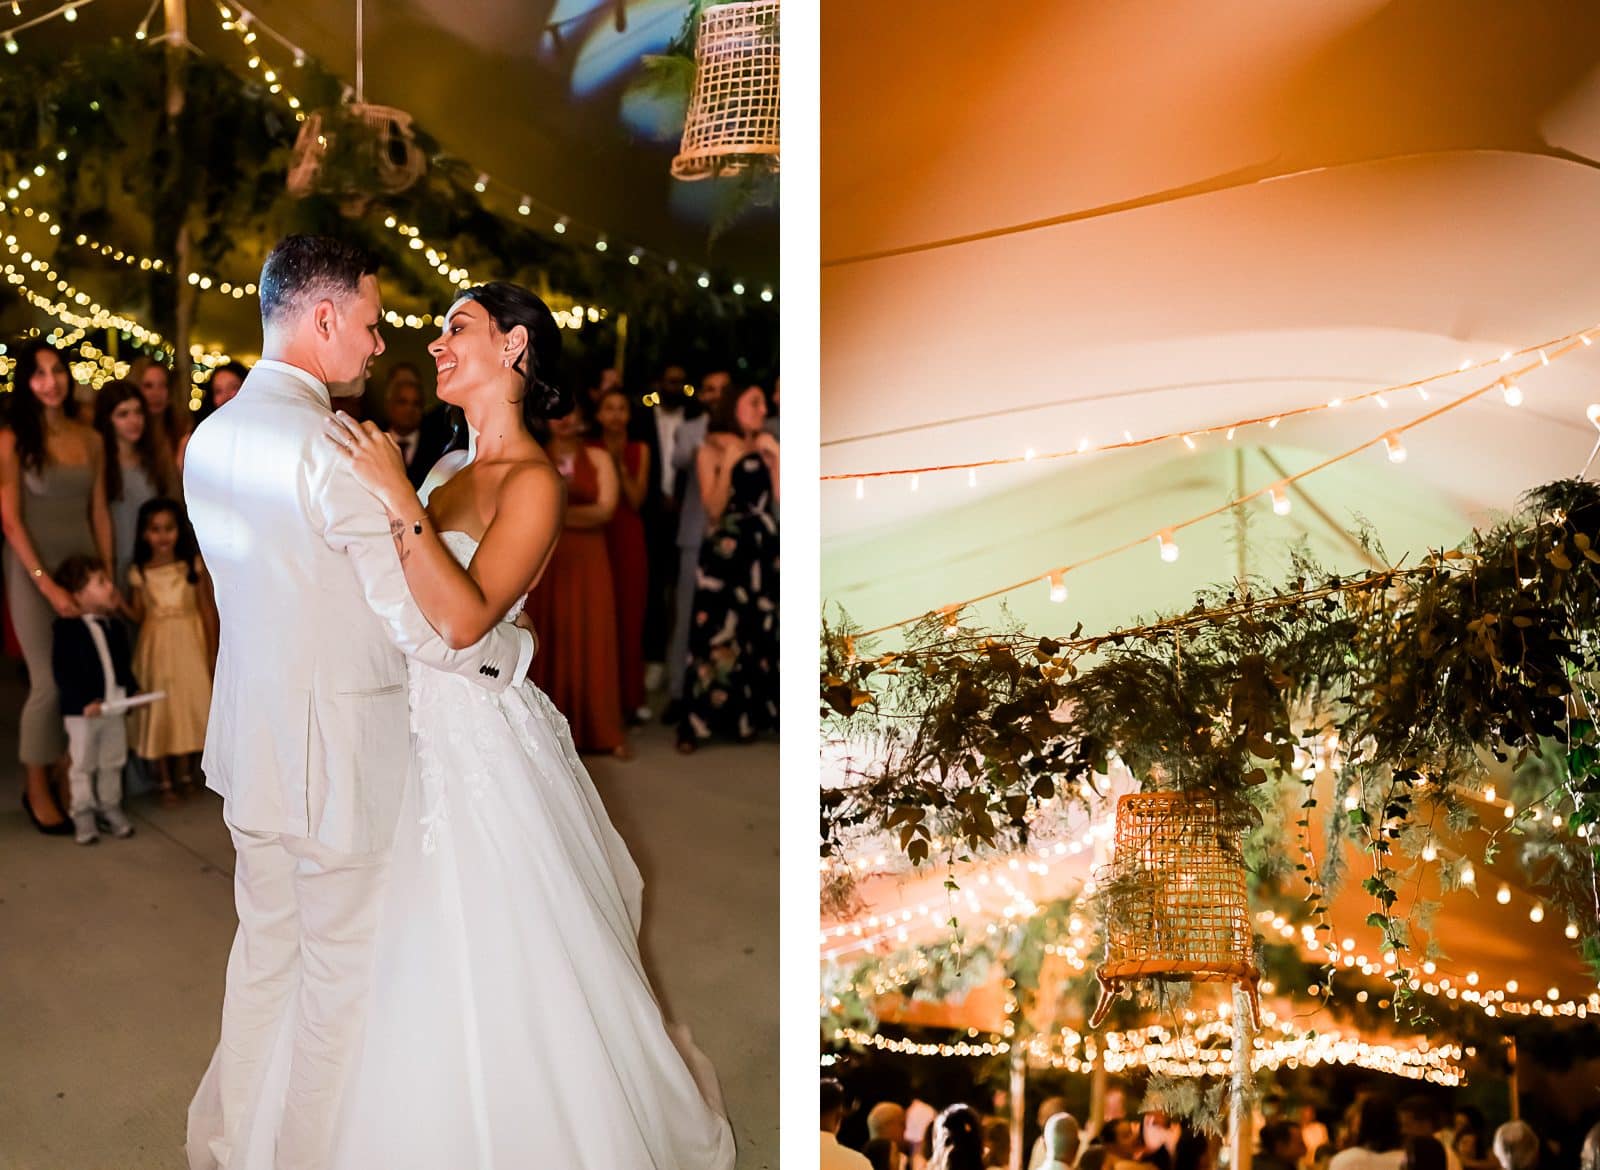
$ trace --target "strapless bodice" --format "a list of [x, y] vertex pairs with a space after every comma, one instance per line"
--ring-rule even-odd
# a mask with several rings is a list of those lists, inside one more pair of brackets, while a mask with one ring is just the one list
[[[458, 530], [441, 530], [439, 534], [441, 540], [452, 555], [464, 568], [469, 566], [479, 546], [480, 542], [465, 532]], [[522, 609], [522, 602], [520, 598], [502, 619], [508, 622], [514, 621]]]

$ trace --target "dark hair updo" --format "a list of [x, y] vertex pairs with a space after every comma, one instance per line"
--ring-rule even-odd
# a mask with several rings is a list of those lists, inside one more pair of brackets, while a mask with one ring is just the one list
[[545, 420], [565, 417], [575, 408], [575, 398], [569, 390], [560, 387], [558, 375], [562, 345], [560, 329], [547, 305], [527, 289], [508, 282], [496, 281], [466, 289], [460, 299], [472, 300], [484, 309], [502, 334], [508, 334], [518, 325], [524, 326], [529, 342], [513, 368], [525, 379], [522, 411], [525, 422], [533, 430]]

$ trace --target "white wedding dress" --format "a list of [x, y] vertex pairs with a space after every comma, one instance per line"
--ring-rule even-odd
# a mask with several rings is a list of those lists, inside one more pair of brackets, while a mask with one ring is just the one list
[[[497, 694], [414, 661], [408, 662], [412, 729], [419, 762], [408, 781], [391, 856], [388, 890], [374, 945], [374, 971], [363, 1044], [344, 1084], [334, 1170], [732, 1170], [735, 1148], [710, 1066], [681, 1033], [669, 1032], [642, 966], [638, 946], [642, 881], [574, 748], [564, 716], [527, 680]], [[230, 1164], [269, 1167], [274, 1109], [267, 1107]], [[265, 1100], [280, 1102], [289, 1056], [286, 1026], [263, 1086]], [[461, 563], [469, 563], [477, 544], [468, 534], [446, 530], [440, 537]]]

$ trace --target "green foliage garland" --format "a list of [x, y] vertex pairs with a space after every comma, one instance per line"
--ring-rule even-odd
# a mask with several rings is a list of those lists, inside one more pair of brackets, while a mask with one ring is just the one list
[[[956, 615], [932, 614], [909, 631], [904, 649], [881, 653], [857, 639], [846, 617], [824, 631], [821, 689], [824, 717], [834, 735], [870, 740], [874, 763], [821, 795], [823, 855], [840, 854], [861, 834], [889, 831], [914, 865], [931, 861], [933, 839], [949, 840], [949, 858], [1025, 844], [1042, 801], [1096, 802], [1113, 753], [1148, 788], [1206, 793], [1259, 826], [1252, 850], [1258, 869], [1270, 869], [1262, 855], [1284, 853], [1281, 827], [1270, 835], [1271, 813], [1296, 791], [1302, 831], [1317, 810], [1296, 766], [1304, 744], [1336, 734], [1343, 760], [1338, 803], [1327, 816], [1330, 846], [1319, 870], [1306, 856], [1294, 863], [1315, 916], [1353, 858], [1359, 856], [1374, 907], [1368, 920], [1401, 957], [1410, 950], [1412, 923], [1425, 908], [1401, 903], [1405, 878], [1436, 823], [1465, 828], [1473, 816], [1456, 787], [1480, 788], [1498, 764], [1519, 768], [1519, 816], [1493, 832], [1490, 854], [1511, 837], [1524, 844], [1519, 858], [1546, 898], [1581, 926], [1583, 955], [1600, 974], [1600, 833], [1579, 837], [1600, 819], [1600, 735], [1596, 731], [1600, 658], [1600, 487], [1568, 479], [1530, 491], [1518, 516], [1419, 561], [1349, 578], [1326, 574], [1301, 556], [1286, 582], [1243, 581], [1206, 591], [1188, 612], [1110, 634], [1056, 638], [969, 628]], [[1562, 814], [1572, 833], [1528, 832], [1536, 808]], [[1416, 1009], [1404, 959], [1394, 974], [1396, 1008]]]

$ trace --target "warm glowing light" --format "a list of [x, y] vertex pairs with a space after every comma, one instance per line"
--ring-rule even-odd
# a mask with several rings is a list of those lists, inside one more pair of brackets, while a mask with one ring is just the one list
[[1276, 514], [1281, 516], [1288, 515], [1292, 508], [1292, 502], [1284, 486], [1274, 486], [1270, 492], [1273, 510]]
[[1389, 461], [1396, 464], [1404, 462], [1407, 456], [1407, 450], [1396, 434], [1390, 433], [1383, 438]]
[[1167, 563], [1172, 563], [1178, 560], [1180, 552], [1172, 529], [1167, 529], [1158, 534], [1158, 545], [1161, 559]]
[[1068, 597], [1068, 590], [1061, 572], [1057, 571], [1049, 574], [1050, 595], [1051, 602], [1060, 603], [1065, 602]]

